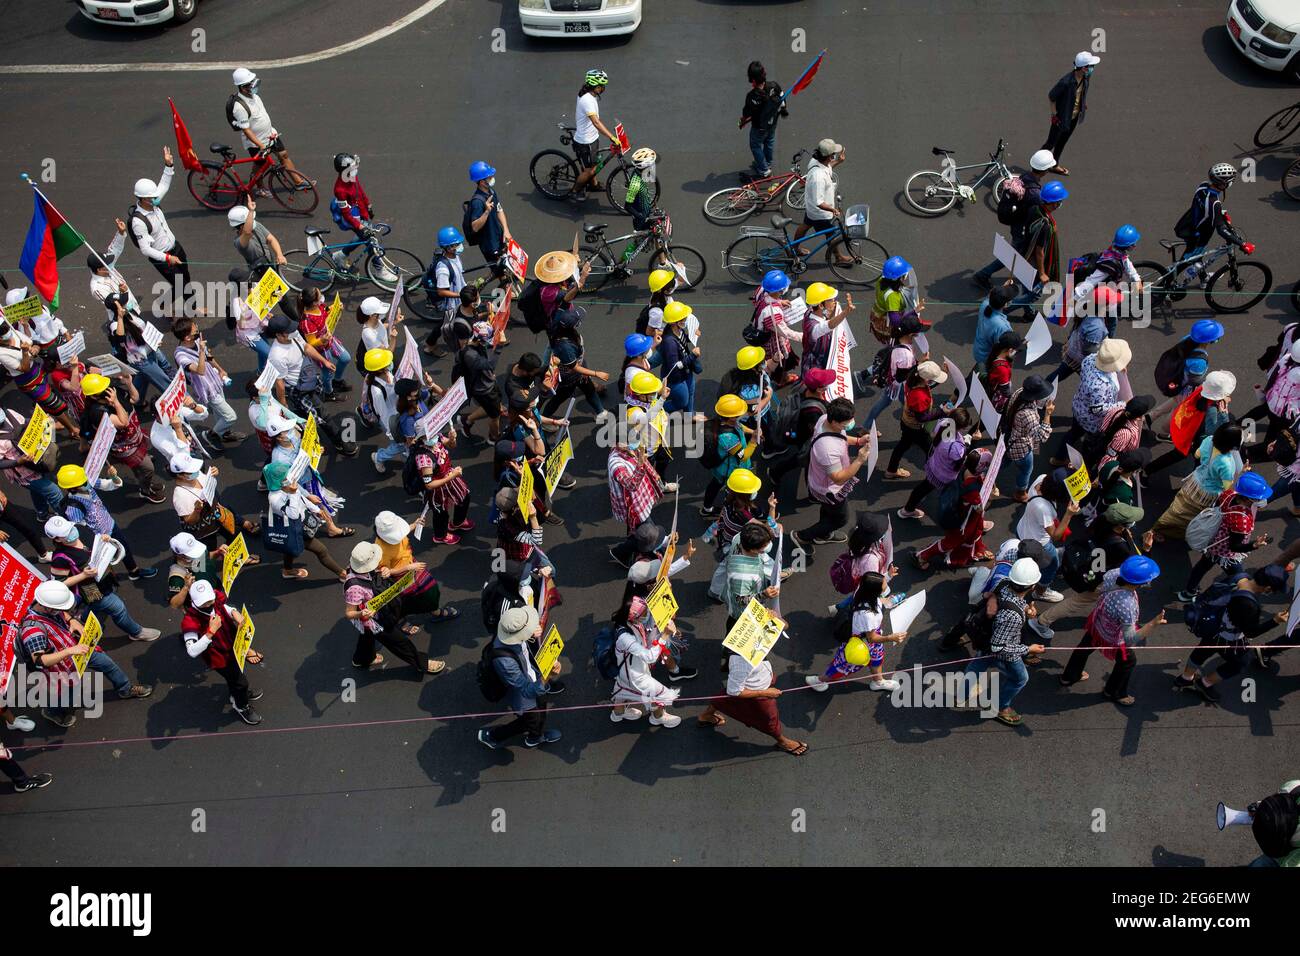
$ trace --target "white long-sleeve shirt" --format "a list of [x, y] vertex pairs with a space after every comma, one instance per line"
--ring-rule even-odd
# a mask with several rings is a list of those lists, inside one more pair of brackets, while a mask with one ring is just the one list
[[174, 173], [174, 167], [166, 166], [158, 182], [158, 194], [154, 197], [156, 206], [151, 210], [146, 210], [137, 204], [128, 224], [138, 243], [141, 252], [148, 258], [160, 262], [165, 261], [167, 254], [176, 246], [176, 238], [170, 229], [160, 206], [170, 187]]
[[124, 234], [115, 231], [112, 239], [104, 255], [104, 259], [110, 263], [109, 275], [102, 276], [92, 272], [90, 276], [89, 288], [93, 297], [105, 305], [107, 319], [116, 319], [116, 311], [107, 305], [107, 298], [120, 292], [118, 284], [121, 278], [112, 267], [121, 257], [124, 250], [126, 238]]

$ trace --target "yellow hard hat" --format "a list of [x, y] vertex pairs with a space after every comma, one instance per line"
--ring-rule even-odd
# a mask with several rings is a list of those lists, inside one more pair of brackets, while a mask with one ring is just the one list
[[656, 269], [651, 272], [648, 278], [648, 286], [651, 292], [657, 292], [661, 290], [676, 279], [676, 275], [673, 271], [665, 269]]
[[668, 304], [663, 310], [664, 316], [664, 321], [669, 324], [674, 324], [683, 320], [693, 313], [691, 307], [681, 302], [675, 301]]
[[56, 474], [56, 480], [59, 487], [66, 490], [83, 486], [88, 484], [88, 477], [82, 465], [68, 464], [59, 468]]
[[95, 373], [89, 373], [83, 377], [81, 387], [83, 395], [88, 396], [92, 396], [97, 395], [105, 391], [111, 385], [111, 380], [107, 377], [101, 374]]
[[808, 305], [813, 306], [834, 298], [838, 295], [838, 290], [822, 282], [815, 282], [808, 287], [805, 293], [805, 300]]
[[719, 416], [725, 418], [737, 418], [744, 415], [748, 411], [748, 406], [744, 399], [734, 394], [728, 394], [720, 397], [715, 405], [715, 413]]
[[392, 364], [393, 358], [392, 351], [382, 348], [371, 348], [364, 354], [364, 366], [367, 372], [375, 372], [380, 371]]
[[766, 357], [766, 352], [762, 347], [756, 346], [745, 346], [738, 351], [736, 357], [737, 367], [741, 370], [750, 370], [764, 361]]
[[632, 392], [639, 395], [648, 395], [658, 393], [662, 388], [662, 382], [657, 376], [648, 371], [639, 371], [631, 378], [630, 387]]
[[727, 483], [728, 489], [738, 494], [751, 495], [757, 493], [761, 486], [761, 480], [749, 468], [737, 468], [728, 476]]
[[870, 652], [866, 643], [856, 636], [852, 636], [845, 645], [844, 654], [846, 662], [856, 666], [864, 666], [870, 663]]

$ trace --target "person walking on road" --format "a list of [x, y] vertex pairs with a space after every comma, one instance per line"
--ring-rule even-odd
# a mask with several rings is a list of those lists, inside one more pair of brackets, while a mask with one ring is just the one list
[[782, 98], [783, 91], [780, 85], [768, 79], [765, 68], [760, 61], [754, 60], [748, 66], [747, 73], [750, 86], [743, 105], [739, 128], [749, 125], [749, 145], [753, 159], [751, 167], [757, 179], [771, 176], [778, 120], [788, 116], [788, 111]]
[[[144, 177], [134, 183], [135, 203], [128, 212], [128, 235], [134, 245], [153, 265], [172, 292], [172, 316], [182, 315], [191, 278], [187, 253], [169, 226], [160, 205], [170, 188], [174, 174], [173, 156], [169, 147], [163, 147], [164, 170], [158, 182]], [[201, 308], [194, 310], [194, 315], [208, 315], [208, 310]]]
[[539, 675], [527, 642], [541, 638], [542, 628], [537, 611], [531, 606], [508, 608], [501, 615], [496, 634], [487, 655], [496, 678], [505, 688], [504, 704], [517, 717], [496, 729], [483, 728], [477, 734], [478, 741], [490, 749], [496, 749], [510, 739], [523, 733], [525, 747], [532, 748], [557, 742], [561, 737], [559, 729], [545, 729], [547, 704], [546, 697], [552, 690], [549, 680], [559, 675], [561, 667], [558, 659], [547, 675]]
[[1069, 175], [1069, 170], [1059, 163], [1066, 145], [1076, 129], [1084, 120], [1087, 107], [1087, 96], [1091, 76], [1101, 59], [1091, 52], [1082, 51], [1075, 56], [1073, 69], [1058, 80], [1049, 92], [1048, 97], [1053, 106], [1050, 129], [1046, 140], [1041, 148], [1052, 152], [1056, 162], [1051, 171], [1059, 175]]

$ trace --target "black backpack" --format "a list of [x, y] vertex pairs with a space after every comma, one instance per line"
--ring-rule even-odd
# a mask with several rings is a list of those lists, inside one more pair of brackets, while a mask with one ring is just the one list
[[1010, 190], [1004, 189], [998, 202], [997, 211], [997, 219], [1001, 224], [1013, 227], [1024, 226], [1034, 205], [1027, 195], [1013, 196]]
[[818, 399], [805, 397], [797, 401], [792, 399], [782, 402], [778, 407], [769, 426], [767, 437], [772, 446], [782, 449], [792, 447], [797, 437], [799, 422], [804, 411], [809, 407], [817, 406], [824, 415], [826, 408], [826, 403]]
[[[243, 102], [238, 93], [230, 94], [225, 106], [225, 115], [229, 126], [234, 130], [242, 133], [243, 131], [236, 121], [234, 113], [234, 108], [237, 102]], [[244, 104], [247, 110], [251, 113], [247, 103]]]
[[719, 448], [721, 433], [720, 423], [715, 419], [706, 422], [703, 431], [704, 437], [700, 460], [701, 464], [707, 469], [711, 470], [723, 464], [724, 458]]
[[1085, 281], [1091, 274], [1099, 269], [1105, 273], [1107, 281], [1118, 281], [1122, 270], [1122, 264], [1120, 260], [1112, 258], [1103, 260], [1100, 253], [1090, 253], [1083, 256], [1071, 259], [1070, 266], [1073, 280], [1076, 285]]
[[422, 496], [425, 490], [420, 468], [417, 462], [417, 456], [415, 448], [409, 448], [402, 472], [402, 485], [405, 492], [412, 496]]
[[1094, 556], [1092, 543], [1082, 540], [1072, 540], [1065, 545], [1061, 567], [1062, 578], [1077, 592], [1082, 593], [1094, 591], [1101, 578], [1101, 573], [1094, 569]]
[[539, 280], [531, 279], [524, 288], [518, 301], [518, 305], [529, 330], [536, 334], [548, 331], [549, 323], [541, 298], [542, 284]]
[[145, 231], [152, 237], [152, 231], [149, 222], [137, 205], [132, 205], [128, 211], [127, 222], [127, 236], [138, 251], [140, 247], [139, 240], [134, 231], [131, 227], [133, 220], [138, 219], [144, 224]]
[[1185, 364], [1187, 359], [1196, 356], [1207, 358], [1209, 354], [1203, 349], [1195, 349], [1185, 355], [1182, 350], [1182, 340], [1164, 351], [1157, 360], [1154, 371], [1155, 382], [1160, 393], [1168, 397], [1178, 395], [1186, 381]]
[[891, 355], [894, 348], [893, 344], [880, 347], [867, 371], [867, 379], [875, 388], [885, 388], [891, 385], [889, 372]]
[[602, 679], [609, 680], [615, 679], [621, 666], [616, 651], [617, 633], [612, 625], [607, 625], [598, 632], [593, 642], [592, 661]]
[[1206, 639], [1215, 638], [1222, 631], [1226, 618], [1228, 605], [1232, 598], [1240, 594], [1246, 596], [1258, 604], [1258, 599], [1253, 593], [1236, 587], [1238, 581], [1247, 575], [1239, 574], [1231, 576], [1225, 576], [1214, 582], [1192, 602], [1184, 605], [1184, 623], [1198, 639]]
[[942, 488], [940, 495], [938, 511], [936, 518], [939, 527], [944, 530], [956, 530], [963, 525], [963, 506], [961, 502], [961, 498], [964, 482], [960, 477]]
[[471, 213], [471, 204], [468, 200], [463, 202], [462, 231], [466, 244], [476, 246], [480, 245], [482, 237], [482, 232], [474, 230], [473, 225], [474, 217]]
[[513, 652], [505, 648], [496, 647], [493, 639], [489, 637], [481, 652], [480, 659], [476, 665], [476, 681], [481, 693], [486, 700], [493, 703], [503, 700], [509, 689], [498, 673], [493, 662], [499, 658], [514, 657]]

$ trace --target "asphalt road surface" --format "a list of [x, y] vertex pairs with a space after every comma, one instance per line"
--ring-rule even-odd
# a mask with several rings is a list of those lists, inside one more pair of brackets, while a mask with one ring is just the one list
[[[309, 559], [310, 582], [282, 584], [273, 562], [244, 572], [233, 595], [253, 612], [267, 663], [254, 674], [266, 721], [252, 734], [231, 713], [221, 681], [182, 653], [161, 577], [122, 589], [138, 621], [165, 630], [154, 645], [132, 645], [112, 629], [106, 645], [130, 674], [158, 688], [148, 702], [108, 702], [102, 719], [7, 738], [30, 769], [54, 771], [53, 788], [0, 800], [0, 859], [15, 864], [519, 863], [1229, 865], [1256, 855], [1248, 833], [1213, 831], [1215, 802], [1244, 805], [1297, 774], [1293, 737], [1300, 654], [1281, 655], [1271, 673], [1252, 671], [1258, 699], [1209, 707], [1168, 689], [1182, 650], [1142, 652], [1130, 710], [1099, 702], [1100, 658], [1091, 685], [1060, 691], [1056, 654], [1016, 701], [1026, 723], [1018, 730], [940, 709], [898, 709], [860, 684], [820, 696], [800, 690], [779, 701], [790, 734], [812, 744], [801, 760], [782, 756], [750, 729], [695, 730], [696, 703], [677, 730], [611, 724], [601, 708], [552, 715], [563, 741], [542, 751], [486, 750], [473, 739], [487, 709], [472, 680], [481, 640], [476, 599], [494, 538], [486, 522], [487, 454], [466, 464], [480, 528], [454, 549], [422, 549], [463, 618], [417, 637], [450, 668], [420, 685], [399, 667], [359, 676], [349, 665], [354, 638], [336, 585]], [[1021, 164], [1046, 135], [1048, 88], [1105, 31], [1087, 119], [1066, 154], [1072, 197], [1058, 214], [1067, 255], [1101, 248], [1118, 223], [1136, 223], [1153, 258], [1211, 162], [1256, 160], [1256, 179], [1233, 188], [1230, 211], [1286, 290], [1300, 275], [1297, 211], [1277, 183], [1294, 150], [1246, 153], [1257, 123], [1298, 95], [1235, 56], [1223, 29], [1224, 2], [988, 2], [778, 2], [648, 0], [642, 29], [628, 40], [538, 43], [522, 37], [512, 0], [452, 0], [401, 30], [351, 52], [289, 67], [261, 66], [262, 95], [300, 166], [328, 186], [333, 152], [360, 152], [363, 182], [398, 243], [427, 256], [437, 227], [459, 221], [469, 161], [488, 158], [515, 234], [533, 256], [569, 244], [578, 221], [624, 222], [594, 198], [582, 209], [536, 197], [526, 172], [531, 154], [555, 143], [585, 69], [599, 65], [613, 76], [601, 112], [659, 151], [663, 198], [678, 238], [707, 252], [710, 276], [691, 300], [702, 319], [706, 373], [699, 397], [709, 408], [751, 309], [719, 263], [733, 232], [703, 220], [701, 201], [749, 163], [745, 135], [736, 130], [747, 61], [757, 57], [785, 84], [824, 46], [827, 62], [779, 130], [779, 160], [830, 135], [849, 151], [839, 176], [845, 203], [870, 202], [872, 235], [915, 265], [928, 298], [936, 351], [966, 362], [974, 325], [972, 271], [987, 261], [996, 218], [984, 201], [933, 221], [907, 214], [899, 190], [937, 143], [974, 162], [1004, 136]], [[208, 0], [183, 31], [95, 30], [67, 4], [0, 3], [7, 30], [4, 64], [53, 64], [82, 71], [4, 75], [0, 182], [7, 182], [0, 245], [11, 286], [31, 203], [18, 174], [56, 165], [47, 195], [94, 243], [105, 245], [138, 177], [158, 175], [160, 147], [173, 142], [166, 99], [174, 96], [201, 152], [210, 140], [233, 141], [222, 115], [228, 70], [85, 72], [81, 64], [265, 61], [320, 52], [379, 30], [421, 4]], [[564, 528], [547, 528], [548, 550], [560, 568], [569, 691], [557, 705], [595, 704], [606, 694], [589, 664], [590, 640], [621, 594], [622, 573], [604, 553], [617, 538], [590, 418], [579, 413], [575, 489], [558, 497]], [[809, 573], [790, 580], [782, 596], [792, 634], [772, 655], [781, 687], [794, 688], [834, 650], [825, 615], [832, 548], [822, 548]], [[956, 615], [968, 578], [958, 571], [918, 578], [906, 559], [934, 528], [895, 520], [905, 589], [929, 586], [929, 610], [889, 667], [933, 662], [939, 629]], [[164, 206], [202, 281], [221, 279], [235, 262], [224, 218], [196, 206], [179, 177]], [[705, 548], [677, 590], [702, 676], [684, 694], [712, 695], [725, 612], [704, 595], [712, 562]], [[1292, 316], [1283, 295], [1233, 318], [1214, 361], [1239, 375], [1238, 410], [1250, 407], [1256, 356]], [[326, 462], [328, 481], [350, 499], [343, 519], [362, 528], [382, 506], [414, 516], [395, 472], [382, 480], [365, 459], [377, 439], [368, 434], [361, 458]], [[642, 275], [587, 307], [590, 363], [613, 371], [645, 289]], [[120, 494], [108, 498], [139, 552], [165, 570], [173, 513]], [[1190, 299], [1170, 320], [1131, 334], [1137, 390], [1150, 390], [1154, 358], [1203, 311]], [[64, 320], [103, 345], [80, 253], [64, 261]], [[242, 512], [258, 511], [253, 440], [221, 460], [226, 498]], [[1142, 599], [1144, 620], [1169, 601], [1187, 566], [1181, 548], [1156, 552], [1170, 572]], [[218, 321], [209, 333], [240, 387], [255, 365]], [[698, 535], [702, 468], [683, 463], [683, 530]], [[899, 508], [906, 488], [875, 479], [856, 493], [856, 507]], [[265, 202], [262, 221], [289, 246], [300, 245], [303, 220], [277, 213]], [[1005, 500], [992, 506], [995, 545], [1018, 514]], [[155, 274], [129, 249], [123, 271], [145, 287]], [[1275, 506], [1263, 524], [1276, 539], [1295, 537]], [[1171, 622], [1153, 643], [1188, 644], [1188, 632]], [[529, 332], [515, 326], [510, 356], [531, 346]], [[355, 703], [339, 698], [344, 679], [360, 676]], [[193, 27], [206, 29], [206, 53], [190, 53]], [[860, 325], [859, 368], [874, 350]], [[1168, 472], [1147, 495], [1168, 501]], [[806, 50], [791, 50], [793, 30], [805, 31]], [[809, 524], [807, 505], [787, 526]], [[330, 226], [324, 203], [311, 222]]]

